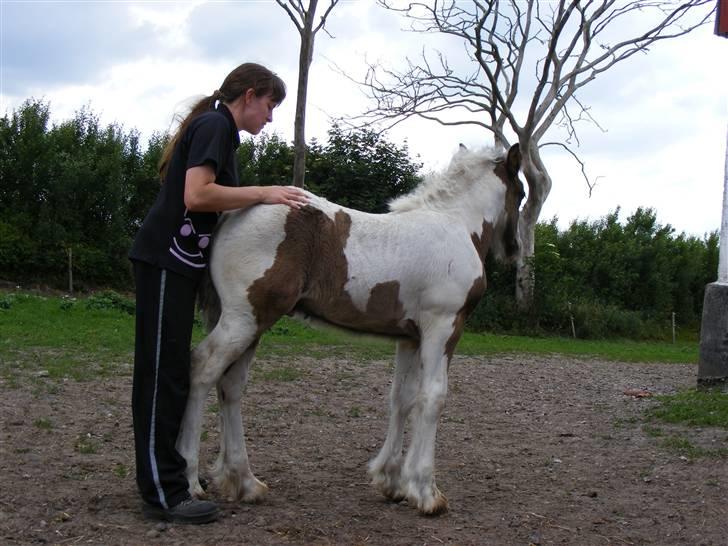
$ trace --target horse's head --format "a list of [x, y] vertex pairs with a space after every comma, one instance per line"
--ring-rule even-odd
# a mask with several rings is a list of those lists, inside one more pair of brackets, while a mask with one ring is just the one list
[[502, 181], [506, 188], [504, 205], [503, 210], [495, 224], [491, 249], [497, 259], [505, 261], [513, 261], [519, 252], [518, 229], [520, 204], [525, 195], [524, 186], [518, 175], [521, 165], [521, 154], [519, 144], [514, 144], [508, 151], [505, 159], [497, 163], [493, 173]]

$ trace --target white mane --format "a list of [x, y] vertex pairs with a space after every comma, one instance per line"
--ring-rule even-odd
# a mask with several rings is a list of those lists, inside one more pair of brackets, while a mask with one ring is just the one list
[[490, 164], [495, 164], [503, 161], [503, 152], [495, 148], [488, 147], [475, 150], [470, 150], [461, 146], [460, 150], [454, 155], [446, 169], [438, 173], [431, 173], [425, 176], [424, 180], [410, 193], [390, 201], [388, 209], [392, 212], [403, 212], [420, 209], [439, 209], [444, 204], [464, 195], [476, 180], [482, 180]]

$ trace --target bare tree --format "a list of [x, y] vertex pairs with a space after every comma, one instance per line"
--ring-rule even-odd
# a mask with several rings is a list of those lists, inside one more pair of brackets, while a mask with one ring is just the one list
[[301, 41], [299, 56], [299, 68], [296, 109], [294, 125], [294, 161], [293, 184], [300, 187], [304, 187], [306, 146], [305, 139], [305, 122], [307, 91], [309, 70], [313, 57], [315, 34], [324, 27], [326, 19], [339, 0], [329, 0], [329, 5], [320, 19], [318, 25], [314, 26], [315, 16], [318, 0], [309, 0], [308, 9], [304, 8], [303, 2], [299, 0], [275, 0], [283, 8], [293, 22], [299, 33]]
[[[438, 52], [433, 62], [424, 51], [417, 64], [408, 59], [405, 70], [394, 70], [371, 64], [363, 83], [375, 105], [359, 118], [392, 126], [415, 115], [445, 125], [475, 124], [492, 133], [496, 146], [509, 147], [507, 132], [515, 133], [523, 155], [523, 171], [529, 187], [528, 198], [522, 210], [520, 227], [521, 253], [518, 262], [516, 297], [521, 308], [531, 308], [536, 281], [533, 265], [535, 225], [552, 186], [552, 180], [541, 158], [541, 147], [551, 144], [562, 146], [584, 166], [570, 145], [578, 142], [575, 126], [577, 121], [592, 120], [588, 108], [578, 99], [577, 92], [616, 64], [648, 49], [653, 43], [681, 36], [710, 21], [712, 0], [668, 1], [565, 0], [545, 2], [534, 0], [453, 0], [407, 3], [405, 7], [397, 8], [388, 0], [378, 0], [382, 6], [405, 15], [411, 23], [411, 30], [424, 33], [438, 32], [460, 39], [464, 45], [469, 73], [453, 68], [455, 61]], [[541, 142], [554, 123], [567, 131], [566, 142]], [[585, 176], [590, 192], [593, 183]]]

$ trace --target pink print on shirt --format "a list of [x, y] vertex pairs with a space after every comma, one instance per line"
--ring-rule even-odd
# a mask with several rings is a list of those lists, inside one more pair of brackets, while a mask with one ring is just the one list
[[194, 268], [202, 269], [206, 267], [207, 263], [206, 259], [202, 251], [209, 246], [211, 237], [209, 233], [203, 234], [197, 232], [191, 220], [187, 215], [188, 210], [185, 210], [184, 222], [180, 228], [177, 236], [173, 237], [172, 244], [169, 249], [170, 253], [178, 260]]

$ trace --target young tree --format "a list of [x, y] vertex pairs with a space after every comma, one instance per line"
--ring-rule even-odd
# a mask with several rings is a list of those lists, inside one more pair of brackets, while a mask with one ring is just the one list
[[318, 25], [314, 26], [316, 12], [318, 0], [309, 0], [308, 10], [304, 8], [302, 0], [275, 0], [284, 9], [294, 24], [299, 33], [301, 41], [299, 56], [299, 69], [296, 110], [294, 125], [294, 163], [293, 184], [303, 188], [305, 175], [305, 160], [306, 154], [305, 131], [305, 120], [307, 91], [309, 70], [313, 56], [314, 42], [316, 33], [324, 27], [327, 17], [339, 0], [329, 0], [329, 5], [320, 19]]
[[[441, 52], [433, 62], [424, 54], [420, 64], [409, 61], [406, 70], [396, 71], [371, 64], [363, 83], [375, 104], [363, 117], [369, 121], [385, 122], [391, 126], [409, 117], [417, 116], [446, 125], [473, 124], [492, 132], [496, 146], [509, 147], [508, 130], [515, 134], [523, 155], [523, 172], [529, 187], [528, 198], [522, 210], [520, 227], [521, 253], [518, 262], [516, 297], [522, 309], [530, 308], [534, 299], [535, 277], [533, 265], [535, 227], [553, 182], [541, 158], [541, 148], [549, 144], [558, 144], [578, 158], [566, 143], [545, 143], [545, 133], [555, 124], [563, 127], [571, 138], [576, 139], [575, 121], [591, 119], [587, 107], [579, 100], [577, 93], [604, 72], [637, 53], [644, 53], [656, 42], [681, 36], [710, 21], [714, 3], [710, 0], [671, 1], [563, 0], [548, 2], [533, 0], [493, 0], [410, 2], [403, 8], [394, 7], [389, 0], [378, 0], [382, 6], [405, 15], [412, 22], [412, 30], [425, 33], [439, 32], [462, 40], [468, 57], [469, 72], [461, 74]], [[537, 58], [535, 81], [531, 78]]]

